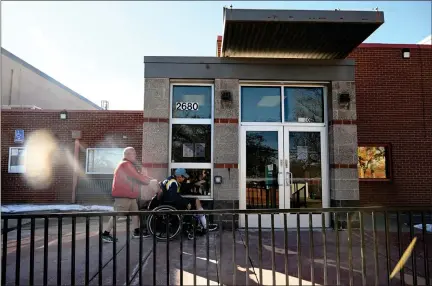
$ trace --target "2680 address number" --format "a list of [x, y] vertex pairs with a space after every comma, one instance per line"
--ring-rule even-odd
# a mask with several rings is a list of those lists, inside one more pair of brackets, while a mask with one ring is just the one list
[[177, 102], [176, 105], [176, 110], [184, 111], [188, 111], [192, 110], [195, 111], [199, 109], [199, 104], [195, 102]]

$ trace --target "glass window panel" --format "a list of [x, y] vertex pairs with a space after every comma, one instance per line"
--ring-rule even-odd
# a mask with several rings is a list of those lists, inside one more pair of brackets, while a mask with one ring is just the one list
[[212, 105], [211, 94], [211, 86], [173, 86], [172, 115], [173, 118], [184, 118], [207, 119], [211, 119], [211, 109]]
[[246, 204], [248, 209], [263, 208], [268, 209], [275, 208], [279, 208], [279, 200], [278, 169], [278, 131], [248, 131], [246, 134]]
[[113, 174], [116, 167], [122, 161], [123, 157], [123, 153], [124, 149], [122, 148], [102, 148], [100, 149], [96, 148], [88, 149], [87, 160], [87, 173], [112, 174]]
[[242, 122], [281, 122], [281, 87], [266, 87], [241, 87], [241, 118]]
[[290, 171], [292, 173], [291, 194], [291, 207], [296, 208], [322, 208], [322, 180], [321, 157], [321, 140], [319, 132], [289, 132], [289, 149]]
[[15, 147], [10, 149], [10, 155], [9, 153], [10, 158], [9, 165], [9, 173], [25, 173], [25, 147]]
[[[212, 178], [211, 173], [211, 169], [185, 169], [190, 177], [188, 180], [181, 184], [180, 188], [180, 192], [182, 195], [209, 196], [211, 195]], [[171, 174], [174, 174], [175, 169], [171, 169]]]
[[298, 122], [305, 123], [309, 122], [318, 123], [322, 123], [324, 118], [324, 112], [323, 87], [284, 87], [284, 116], [285, 122]]
[[182, 162], [186, 162], [190, 163], [194, 162], [205, 163], [211, 163], [211, 125], [192, 125], [172, 124], [172, 163]]

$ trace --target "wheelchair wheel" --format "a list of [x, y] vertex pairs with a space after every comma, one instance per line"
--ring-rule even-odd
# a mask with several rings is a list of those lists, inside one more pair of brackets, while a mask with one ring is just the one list
[[[181, 220], [179, 215], [171, 214], [152, 214], [148, 216], [147, 224], [147, 228], [151, 235], [155, 235], [157, 239], [162, 241], [171, 240], [175, 238], [180, 232], [181, 228]], [[177, 210], [173, 207], [164, 205], [155, 208], [154, 211], [170, 211]], [[168, 232], [167, 229], [167, 223], [168, 225]]]

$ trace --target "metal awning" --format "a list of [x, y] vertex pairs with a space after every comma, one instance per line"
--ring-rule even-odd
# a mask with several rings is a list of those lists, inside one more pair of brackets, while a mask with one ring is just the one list
[[365, 40], [379, 27], [384, 23], [384, 13], [377, 11], [339, 11], [297, 10], [268, 10], [234, 9], [224, 8], [224, 27], [222, 47], [222, 57], [294, 58], [309, 59], [344, 59], [360, 44]]

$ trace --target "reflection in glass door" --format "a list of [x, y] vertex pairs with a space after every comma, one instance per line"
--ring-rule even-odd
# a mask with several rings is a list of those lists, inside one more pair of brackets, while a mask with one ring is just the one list
[[[243, 181], [241, 189], [244, 191], [242, 196], [246, 199], [242, 208], [251, 209], [278, 209], [284, 205], [283, 186], [283, 131], [282, 127], [260, 127], [244, 127], [242, 134], [242, 140], [244, 148], [242, 148], [242, 175]], [[262, 215], [263, 226], [270, 227], [270, 215]], [[257, 221], [255, 218], [250, 226], [253, 227]], [[277, 220], [274, 225], [277, 226], [281, 222]]]
[[295, 131], [293, 132], [288, 132], [289, 142], [288, 158], [290, 181], [290, 208], [322, 208], [322, 188], [321, 143], [320, 132], [301, 132]]
[[[307, 128], [299, 127], [284, 127], [284, 154], [286, 186], [285, 191], [285, 208], [319, 208], [328, 207], [328, 176], [325, 150], [328, 150], [325, 141], [325, 129], [318, 127], [311, 127]], [[321, 226], [322, 221], [320, 214], [313, 214], [313, 226]], [[300, 222], [302, 227], [308, 226], [308, 215], [300, 215]], [[328, 221], [327, 215], [325, 220]]]
[[[322, 151], [327, 149], [325, 142], [325, 129], [318, 127], [305, 127], [251, 126], [243, 126], [241, 134], [241, 159], [241, 209], [278, 209], [301, 208], [317, 208], [328, 207], [328, 185], [326, 165], [326, 153]], [[257, 215], [249, 215], [249, 228], [258, 226]], [[270, 215], [262, 215], [262, 227], [271, 227]], [[275, 215], [274, 227], [283, 227], [282, 216]], [[301, 227], [308, 227], [308, 215], [300, 215]], [[321, 226], [321, 215], [313, 215], [313, 226]], [[288, 215], [290, 227], [296, 227], [295, 216]], [[241, 222], [244, 227], [244, 216], [241, 216]]]

